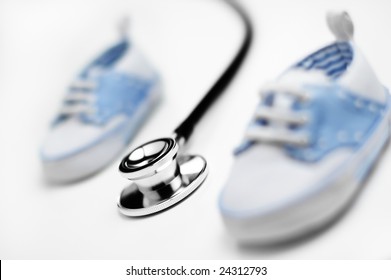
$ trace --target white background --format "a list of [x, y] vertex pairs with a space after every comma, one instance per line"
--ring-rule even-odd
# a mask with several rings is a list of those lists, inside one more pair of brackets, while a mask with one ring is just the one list
[[182, 204], [161, 214], [141, 219], [126, 218], [118, 213], [116, 205], [117, 196], [127, 183], [116, 171], [120, 158], [102, 172], [91, 178], [76, 184], [61, 186], [47, 184], [43, 177], [38, 153], [40, 144], [58, 108], [68, 83], [86, 62], [117, 40], [116, 25], [122, 14], [131, 16], [131, 37], [160, 71], [164, 80], [165, 94], [164, 100], [132, 142], [133, 146], [156, 137], [167, 136], [194, 106], [223, 70], [236, 51], [243, 36], [243, 30], [235, 14], [221, 2], [213, 0], [90, 0], [86, 1], [12, 0], [0, 0], [0, 259], [223, 259], [242, 258], [246, 259], [391, 258], [391, 151], [387, 150], [358, 200], [345, 217], [330, 229], [311, 239], [291, 246], [277, 249], [245, 248], [238, 246], [225, 230], [217, 208], [217, 198], [233, 161], [232, 150], [239, 142], [258, 100], [258, 91], [264, 82], [273, 78], [303, 56], [333, 40], [325, 24], [325, 12], [331, 8], [346, 8], [355, 22], [356, 31], [355, 38], [385, 85], [391, 85], [391, 69], [390, 2], [386, 0], [359, 1], [337, 0], [318, 1], [242, 0], [243, 5], [249, 10], [256, 28], [255, 40], [245, 64], [233, 83], [198, 126], [188, 148], [189, 152], [201, 154], [208, 160], [210, 173], [202, 187]]

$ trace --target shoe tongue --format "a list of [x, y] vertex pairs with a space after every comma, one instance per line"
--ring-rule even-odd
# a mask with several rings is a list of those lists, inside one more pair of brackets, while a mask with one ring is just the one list
[[279, 77], [278, 82], [282, 83], [288, 86], [291, 86], [296, 88], [300, 88], [307, 84], [326, 85], [330, 85], [331, 81], [325, 74], [323, 71], [317, 70], [305, 70], [297, 68], [290, 69]]
[[363, 65], [366, 63], [362, 57], [358, 57], [356, 53], [356, 64], [350, 66], [348, 71], [342, 76], [336, 80], [333, 80], [326, 75], [324, 71], [314, 69], [310, 70], [296, 68], [292, 68], [285, 72], [278, 78], [277, 82], [293, 88], [301, 88], [306, 85], [316, 85], [327, 86], [336, 83], [343, 88], [358, 96], [375, 100], [384, 104], [384, 89], [368, 65]]

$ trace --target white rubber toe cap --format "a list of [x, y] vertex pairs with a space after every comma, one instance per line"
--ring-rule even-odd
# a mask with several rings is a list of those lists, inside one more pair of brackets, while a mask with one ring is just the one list
[[107, 137], [106, 133], [108, 133], [124, 122], [124, 118], [117, 118], [105, 125], [99, 126], [81, 122], [76, 118], [72, 118], [55, 126], [48, 134], [41, 149], [42, 161], [56, 161], [65, 159], [81, 153], [101, 141], [103, 137]]
[[41, 154], [45, 176], [48, 181], [61, 183], [65, 183], [75, 181], [91, 175], [106, 166], [126, 145], [126, 137], [123, 135], [126, 130], [120, 129], [124, 124], [124, 118], [117, 118], [104, 126], [100, 126], [85, 124], [80, 122], [76, 119], [71, 119], [53, 128], [48, 135], [41, 150]]
[[337, 151], [317, 163], [306, 163], [295, 160], [287, 156], [281, 147], [261, 144], [253, 147], [237, 157], [228, 180], [220, 197], [220, 209], [228, 228], [235, 237], [243, 242], [257, 240], [273, 240], [279, 232], [289, 232], [298, 225], [297, 220], [305, 220], [307, 218], [289, 214], [299, 204], [301, 208], [298, 215], [311, 215], [313, 204], [306, 205], [305, 201], [314, 196], [321, 195], [320, 184], [338, 166], [348, 159], [353, 152], [345, 148]]

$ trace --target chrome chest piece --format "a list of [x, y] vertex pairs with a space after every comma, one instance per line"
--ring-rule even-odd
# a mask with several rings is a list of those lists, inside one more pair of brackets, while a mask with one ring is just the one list
[[179, 144], [177, 140], [171, 137], [157, 139], [146, 143], [136, 148], [123, 159], [119, 167], [121, 174], [126, 178], [132, 181], [131, 185], [125, 188], [121, 193], [118, 203], [119, 211], [126, 216], [144, 216], [159, 212], [178, 203], [187, 197], [202, 184], [207, 175], [207, 164], [204, 158], [200, 156], [178, 154], [179, 148]]

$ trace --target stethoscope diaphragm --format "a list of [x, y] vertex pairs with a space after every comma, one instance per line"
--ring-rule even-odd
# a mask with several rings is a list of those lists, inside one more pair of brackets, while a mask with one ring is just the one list
[[207, 162], [203, 157], [195, 155], [178, 155], [179, 146], [177, 142], [174, 138], [161, 138], [146, 143], [136, 148], [123, 159], [119, 169], [123, 176], [133, 182], [121, 192], [118, 204], [119, 209], [121, 213], [127, 216], [143, 216], [153, 214], [166, 209], [178, 203], [187, 197], [200, 186], [207, 176]]

